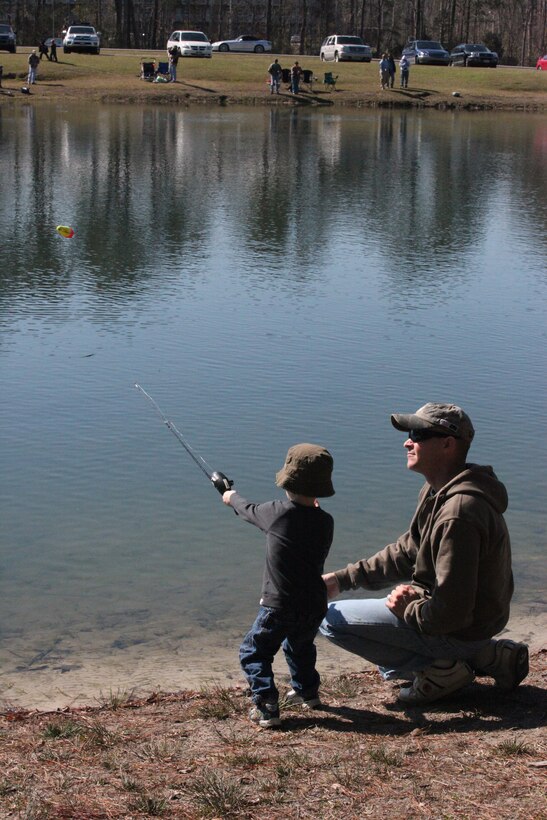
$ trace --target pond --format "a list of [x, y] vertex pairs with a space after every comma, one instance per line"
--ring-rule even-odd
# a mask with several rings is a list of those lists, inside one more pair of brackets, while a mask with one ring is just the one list
[[[257, 608], [264, 554], [263, 536], [237, 520], [134, 384], [141, 383], [207, 464], [228, 474], [243, 494], [256, 501], [280, 496], [273, 480], [289, 446], [301, 440], [322, 442], [334, 454], [336, 495], [323, 504], [335, 517], [335, 540], [326, 568], [335, 570], [384, 546], [408, 528], [421, 478], [406, 471], [402, 436], [391, 428], [389, 413], [411, 411], [427, 401], [453, 401], [465, 407], [477, 429], [471, 460], [492, 465], [509, 491], [516, 588], [512, 624], [521, 637], [530, 637], [544, 621], [545, 469], [545, 321], [547, 117], [534, 115], [379, 111], [329, 112], [132, 107], [0, 108], [2, 270], [0, 274], [0, 422], [3, 468], [0, 526], [0, 698], [19, 703], [92, 696], [119, 687], [171, 688], [206, 679], [238, 679], [237, 647]], [[56, 225], [71, 225], [76, 235], [66, 240], [55, 231]]]

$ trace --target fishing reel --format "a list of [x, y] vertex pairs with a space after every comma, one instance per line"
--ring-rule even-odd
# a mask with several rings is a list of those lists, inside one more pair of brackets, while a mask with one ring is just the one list
[[210, 479], [214, 486], [221, 495], [228, 490], [232, 488], [234, 482], [221, 472], [216, 471], [211, 474]]

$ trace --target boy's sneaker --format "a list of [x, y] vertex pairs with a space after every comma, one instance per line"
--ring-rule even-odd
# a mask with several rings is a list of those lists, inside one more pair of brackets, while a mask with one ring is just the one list
[[518, 643], [508, 639], [495, 640], [494, 658], [491, 662], [476, 669], [476, 675], [492, 677], [499, 688], [508, 691], [516, 688], [529, 673], [529, 657], [528, 646], [523, 643]]
[[411, 686], [401, 688], [398, 697], [399, 701], [410, 704], [425, 704], [447, 696], [473, 681], [474, 674], [471, 668], [467, 663], [457, 660], [452, 662], [440, 660], [423, 670], [417, 672], [414, 680]]
[[249, 713], [249, 719], [263, 728], [273, 728], [281, 726], [281, 720], [279, 714], [279, 708], [278, 703], [263, 702], [259, 704], [255, 704]]
[[322, 705], [318, 694], [311, 696], [304, 696], [298, 693], [293, 688], [286, 693], [285, 702], [290, 706], [302, 705], [303, 708], [314, 709], [319, 707]]

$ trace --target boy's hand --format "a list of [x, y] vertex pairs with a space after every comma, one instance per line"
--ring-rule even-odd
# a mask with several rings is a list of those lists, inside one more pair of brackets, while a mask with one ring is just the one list
[[230, 501], [231, 497], [235, 494], [235, 490], [229, 490], [225, 492], [224, 492], [222, 496], [223, 503], [227, 504], [225, 505], [230, 505]]
[[340, 590], [339, 584], [337, 579], [335, 573], [328, 573], [322, 576], [323, 582], [325, 583], [327, 590], [327, 597], [329, 600], [339, 594]]

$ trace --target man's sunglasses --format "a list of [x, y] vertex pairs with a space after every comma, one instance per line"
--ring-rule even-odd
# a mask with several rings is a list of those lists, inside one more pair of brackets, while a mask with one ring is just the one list
[[439, 432], [433, 430], [421, 429], [418, 430], [410, 430], [408, 434], [408, 438], [415, 443], [426, 441], [433, 438], [445, 438], [451, 435]]

